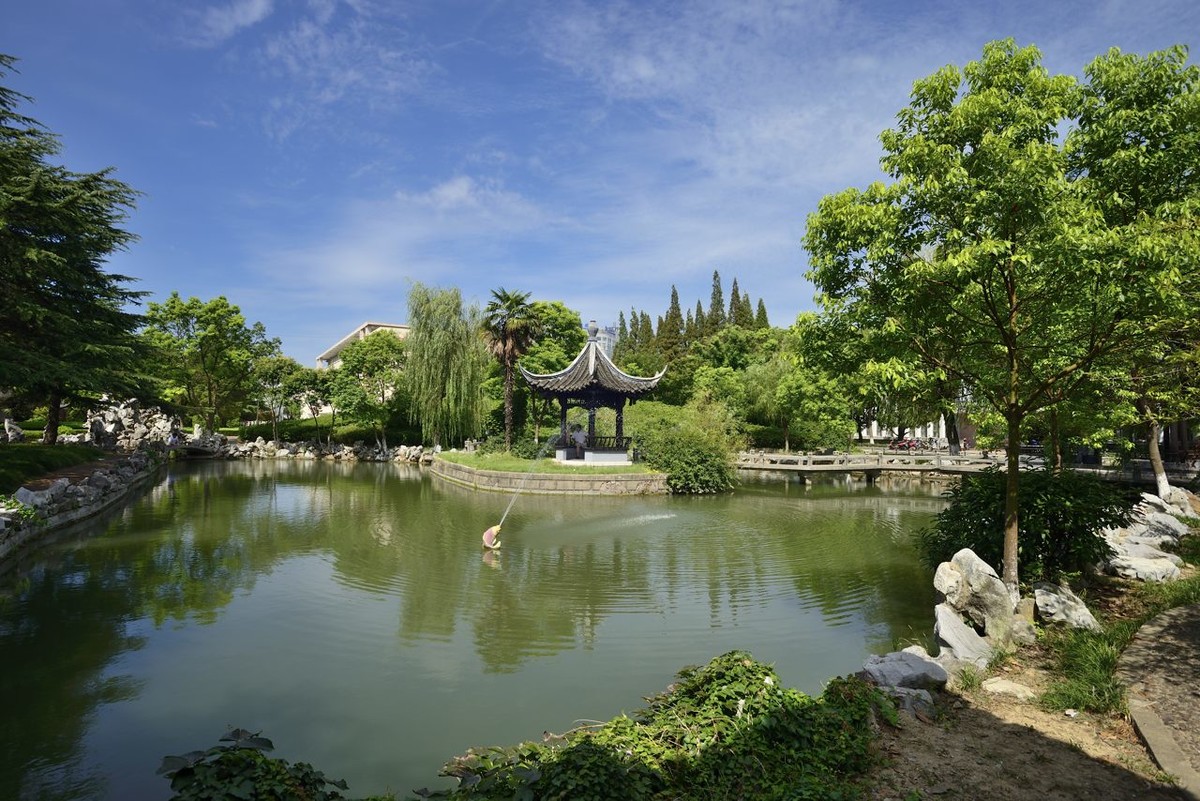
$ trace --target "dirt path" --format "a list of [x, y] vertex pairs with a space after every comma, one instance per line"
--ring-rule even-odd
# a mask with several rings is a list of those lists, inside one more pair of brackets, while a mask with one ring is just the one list
[[[966, 692], [941, 694], [938, 717], [921, 719], [905, 715], [898, 730], [885, 725], [881, 742], [889, 763], [874, 772], [871, 799], [902, 801], [961, 799], [965, 801], [1167, 801], [1180, 801], [1187, 797], [1166, 782], [1137, 737], [1131, 723], [1119, 716], [1103, 717], [1082, 713], [1074, 717], [1043, 711], [1032, 701], [1026, 702], [976, 689]], [[1040, 692], [1046, 686], [1047, 674], [1039, 663], [1044, 655], [1029, 654], [1013, 659], [1006, 668], [993, 673]]]
[[[1129, 720], [1119, 715], [1101, 716], [1084, 713], [1073, 716], [1041, 710], [1035, 701], [1022, 701], [976, 689], [940, 694], [937, 714], [934, 718], [903, 716], [899, 730], [885, 725], [881, 740], [887, 763], [872, 774], [873, 789], [868, 797], [875, 801], [929, 801], [952, 798], [973, 801], [1181, 801], [1189, 798], [1158, 769]], [[1006, 678], [1040, 693], [1049, 683], [1048, 655], [1036, 647], [1023, 650], [991, 675]]]

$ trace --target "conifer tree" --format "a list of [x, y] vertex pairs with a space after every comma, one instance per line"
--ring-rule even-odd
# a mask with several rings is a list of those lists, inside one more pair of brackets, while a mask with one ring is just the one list
[[770, 327], [768, 320], [766, 308], [763, 300], [761, 297], [758, 301], [757, 310], [755, 321], [755, 329], [765, 329]]
[[[63, 402], [110, 392], [127, 396], [140, 391], [143, 379], [137, 371], [145, 356], [135, 332], [142, 319], [126, 309], [144, 294], [130, 289], [131, 278], [107, 272], [103, 266], [110, 255], [131, 243], [136, 237], [123, 228], [138, 193], [112, 176], [112, 169], [83, 174], [61, 167], [59, 139], [35, 120], [16, 111], [29, 98], [0, 85], [0, 384], [0, 390], [19, 393], [49, 407], [43, 440], [52, 445], [57, 436], [58, 415]], [[0, 53], [0, 80], [12, 71], [16, 59]]]
[[729, 324], [738, 324], [738, 311], [740, 307], [740, 292], [737, 278], [735, 276], [731, 286], [729, 304], [726, 319]]
[[623, 311], [619, 311], [618, 316], [617, 342], [615, 343], [613, 356], [614, 362], [621, 363], [626, 357], [628, 353], [630, 344], [629, 340], [630, 334]]
[[755, 329], [755, 315], [748, 293], [743, 292], [739, 299], [737, 312], [735, 320], [736, 324], [748, 330]]
[[709, 310], [707, 316], [706, 333], [711, 334], [715, 333], [726, 324], [723, 292], [719, 272], [714, 269]]
[[660, 320], [657, 335], [657, 344], [664, 358], [670, 361], [676, 358], [681, 352], [684, 334], [684, 323], [680, 307], [677, 288], [672, 284], [670, 301], [666, 316]]

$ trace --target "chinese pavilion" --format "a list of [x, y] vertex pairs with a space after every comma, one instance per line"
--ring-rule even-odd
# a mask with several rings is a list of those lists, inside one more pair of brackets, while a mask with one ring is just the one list
[[[588, 409], [587, 447], [625, 452], [629, 446], [629, 439], [623, 434], [623, 410], [626, 403], [632, 403], [653, 390], [665, 373], [665, 368], [653, 377], [638, 377], [629, 375], [618, 369], [598, 343], [598, 327], [594, 320], [588, 324], [588, 341], [578, 356], [563, 370], [550, 374], [533, 374], [519, 366], [521, 373], [534, 391], [542, 398], [557, 399], [560, 405], [560, 443], [567, 442], [567, 410], [571, 405]], [[597, 438], [594, 430], [597, 408], [613, 408], [616, 414], [616, 436], [612, 438]]]

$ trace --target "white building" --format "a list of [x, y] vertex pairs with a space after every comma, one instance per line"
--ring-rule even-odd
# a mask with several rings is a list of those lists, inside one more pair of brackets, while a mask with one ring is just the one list
[[335, 368], [341, 365], [340, 353], [352, 342], [363, 339], [370, 334], [380, 330], [388, 330], [401, 339], [407, 338], [411, 328], [407, 325], [374, 322], [365, 322], [315, 358], [317, 369], [326, 369]]

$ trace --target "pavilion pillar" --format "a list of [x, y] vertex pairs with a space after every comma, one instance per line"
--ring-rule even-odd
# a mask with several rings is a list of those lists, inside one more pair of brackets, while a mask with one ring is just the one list
[[560, 397], [560, 438], [559, 442], [560, 446], [565, 446], [567, 439], [567, 401], [566, 397]]
[[617, 443], [617, 447], [620, 447], [620, 444], [623, 438], [623, 414], [624, 402], [615, 405], [615, 423]]
[[588, 439], [589, 443], [594, 441], [595, 435], [596, 409], [595, 405], [589, 405], [588, 410]]

